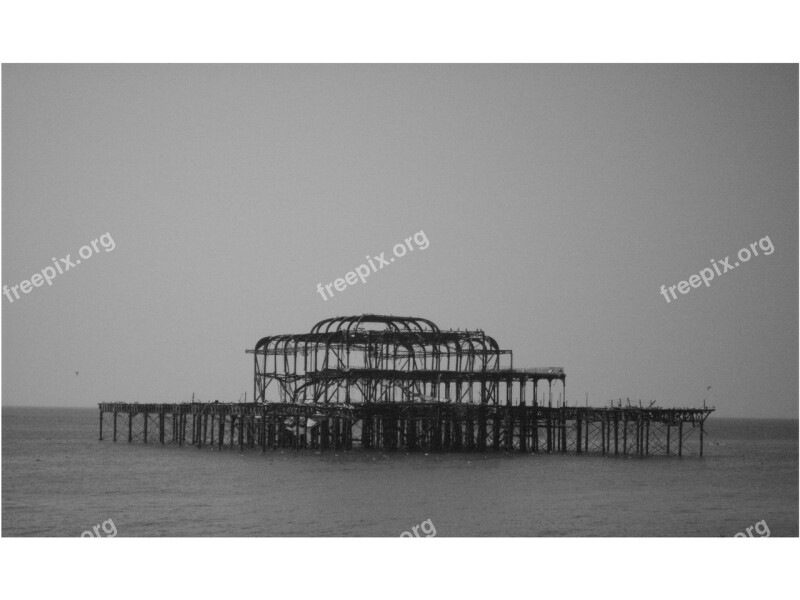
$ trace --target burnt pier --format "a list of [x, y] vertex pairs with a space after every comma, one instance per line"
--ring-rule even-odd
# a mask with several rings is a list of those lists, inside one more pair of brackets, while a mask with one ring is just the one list
[[713, 408], [670, 408], [612, 405], [608, 407], [569, 406], [566, 400], [564, 368], [555, 367], [514, 369], [512, 351], [503, 349], [481, 330], [442, 330], [426, 319], [372, 315], [321, 320], [308, 334], [263, 337], [249, 353], [254, 356], [254, 401], [249, 403], [100, 404], [100, 439], [203, 447], [268, 450], [281, 448], [327, 450], [378, 449], [384, 451], [496, 451], [581, 453], [632, 456], [703, 454], [704, 423]]

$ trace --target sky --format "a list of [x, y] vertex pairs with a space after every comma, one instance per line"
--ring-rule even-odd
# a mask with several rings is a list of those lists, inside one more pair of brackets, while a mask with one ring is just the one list
[[[244, 353], [265, 335], [307, 332], [319, 319], [368, 313], [425, 317], [444, 328], [482, 329], [514, 353], [514, 367], [561, 366], [567, 373], [567, 403], [603, 405], [619, 397], [671, 406], [715, 405], [719, 417], [798, 418], [798, 67], [790, 65], [7, 65], [2, 66], [2, 285], [2, 406], [95, 406], [99, 402], [230, 401], [252, 394], [252, 357]], [[420, 231], [429, 242], [325, 300], [317, 290], [355, 268]], [[660, 292], [726, 259], [754, 242], [760, 254], [675, 298]], [[74, 264], [84, 245], [87, 258], [28, 291], [10, 289], [69, 256]]]

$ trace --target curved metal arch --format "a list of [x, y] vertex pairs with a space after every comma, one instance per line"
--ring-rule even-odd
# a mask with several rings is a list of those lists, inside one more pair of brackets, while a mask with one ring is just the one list
[[[505, 373], [507, 378], [520, 377], [524, 370], [501, 369], [500, 357], [509, 351], [501, 350], [497, 341], [480, 330], [441, 330], [434, 322], [423, 318], [373, 314], [338, 316], [319, 321], [306, 334], [267, 336], [259, 339], [253, 351], [255, 372], [254, 399], [266, 402], [266, 389], [274, 379], [290, 401], [307, 400], [310, 390], [313, 401], [332, 400], [331, 386], [344, 386], [348, 397], [352, 385], [361, 390], [365, 402], [378, 397], [377, 386], [372, 392], [368, 391], [373, 384], [386, 390], [393, 386], [431, 384], [431, 394], [437, 398], [441, 385], [461, 381], [494, 385], [497, 376], [494, 371]], [[543, 376], [548, 381], [565, 379], [563, 370]], [[357, 381], [367, 382], [367, 386], [362, 389]], [[398, 365], [398, 360], [408, 359], [405, 365]], [[419, 371], [419, 376], [408, 376], [413, 371]], [[398, 376], [399, 370], [407, 373]], [[268, 364], [271, 356], [274, 364]]]

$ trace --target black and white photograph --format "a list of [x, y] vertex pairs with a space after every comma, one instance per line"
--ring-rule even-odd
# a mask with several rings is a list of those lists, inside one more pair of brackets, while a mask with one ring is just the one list
[[[156, 538], [193, 539], [204, 548], [191, 567], [211, 570], [225, 543], [303, 542], [293, 550], [313, 563], [321, 558], [322, 538], [359, 538], [367, 555], [386, 544], [413, 563], [416, 543], [429, 553], [450, 553], [447, 538], [494, 541], [490, 553], [512, 552], [528, 539], [578, 565], [592, 554], [639, 553], [636, 546], [563, 546], [559, 540], [700, 538], [791, 539], [798, 541], [798, 63], [786, 61], [295, 61], [9, 60], [2, 64], [2, 535], [4, 545], [21, 538], [121, 538], [120, 542], [91, 543], [96, 562], [137, 561], [134, 570], [147, 569], [149, 548], [168, 553]], [[125, 537], [142, 540], [133, 558], [117, 558]], [[126, 590], [140, 598], [148, 585], [134, 577]], [[390, 541], [399, 538], [439, 538], [439, 542]], [[516, 593], [536, 593], [521, 578]], [[360, 577], [353, 561], [347, 579]]]

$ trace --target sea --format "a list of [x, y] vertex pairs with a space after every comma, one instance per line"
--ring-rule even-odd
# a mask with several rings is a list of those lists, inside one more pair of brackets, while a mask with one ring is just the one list
[[675, 536], [732, 537], [739, 533], [754, 537], [798, 537], [798, 421], [716, 418], [707, 419], [704, 457], [696, 455], [642, 458], [589, 455], [478, 453], [389, 453], [367, 450], [316, 453], [312, 450], [218, 450], [98, 440], [99, 410], [85, 409], [3, 407], [2, 412], [2, 535], [34, 537], [125, 536], [129, 537], [284, 536], [498, 536]]

